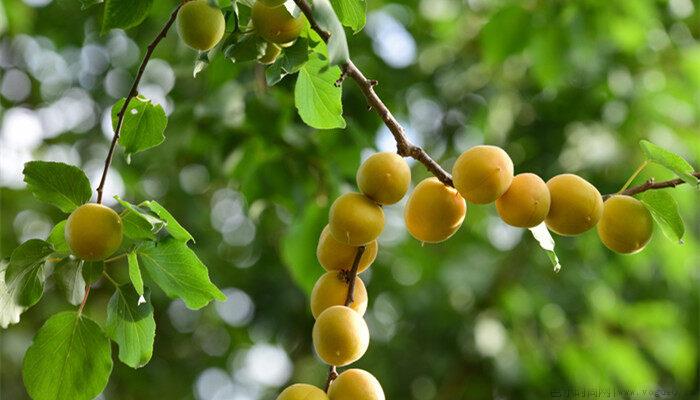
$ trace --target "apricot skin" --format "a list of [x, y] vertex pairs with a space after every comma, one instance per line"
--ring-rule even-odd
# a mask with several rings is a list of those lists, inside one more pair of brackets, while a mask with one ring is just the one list
[[269, 7], [258, 0], [253, 6], [251, 17], [257, 33], [263, 38], [269, 42], [277, 44], [285, 44], [296, 40], [300, 34], [304, 26], [304, 17], [302, 13], [295, 19], [284, 6]]
[[352, 246], [360, 246], [365, 245], [375, 240], [382, 232], [384, 225], [384, 216], [382, 208], [365, 196], [359, 193], [352, 192], [344, 194], [337, 198], [330, 208], [329, 219], [329, 226], [331, 235], [339, 242]]
[[319, 388], [308, 384], [295, 384], [288, 387], [280, 393], [276, 400], [329, 400], [327, 394]]
[[404, 216], [406, 227], [413, 237], [420, 241], [428, 243], [436, 243], [446, 240], [458, 230], [465, 218], [467, 209], [466, 202], [456, 190], [445, 185], [436, 178], [432, 177], [424, 180], [419, 183], [411, 194], [406, 205]]
[[[357, 250], [357, 246], [350, 246], [335, 239], [330, 232], [330, 228], [327, 224], [320, 236], [317, 248], [317, 258], [322, 267], [327, 271], [351, 270]], [[369, 268], [376, 258], [378, 250], [378, 245], [376, 240], [367, 244], [358, 265], [358, 273], [364, 271]]]
[[369, 346], [369, 330], [363, 318], [355, 311], [348, 307], [342, 306], [333, 306], [322, 312], [316, 320], [312, 334], [314, 347], [319, 357], [326, 363], [330, 365], [343, 366], [353, 363], [363, 356]]
[[215, 46], [223, 37], [225, 30], [225, 22], [223, 14], [219, 8], [211, 6], [207, 0], [195, 0], [185, 3], [178, 12], [177, 21], [177, 30], [182, 40], [190, 47], [196, 50], [205, 51], [209, 50]]
[[[327, 272], [318, 279], [312, 291], [310, 303], [313, 316], [316, 318], [325, 310], [330, 307], [338, 305], [344, 305], [347, 295], [349, 285], [345, 281], [340, 273], [336, 272]], [[367, 293], [366, 288], [362, 280], [356, 276], [355, 281], [353, 302], [348, 306], [354, 310], [361, 316], [365, 314], [367, 307]]]
[[497, 199], [495, 204], [498, 213], [504, 221], [508, 224], [516, 227], [527, 228], [535, 227], [544, 221], [549, 211], [550, 203], [550, 195], [549, 190], [545, 182], [537, 175], [529, 173], [515, 175], [509, 188], [502, 196]]
[[505, 151], [496, 146], [480, 145], [472, 148], [462, 153], [453, 166], [452, 175], [454, 186], [467, 201], [476, 204], [487, 204], [493, 202], [507, 191], [513, 178], [513, 162]]
[[71, 213], [66, 222], [64, 233], [66, 240], [74, 256], [87, 261], [97, 261], [102, 260], [110, 256], [120, 247], [123, 237], [123, 227], [121, 219], [115, 211], [105, 206], [95, 203], [89, 203], [79, 207]]
[[624, 195], [615, 195], [604, 201], [602, 217], [597, 225], [597, 231], [600, 239], [609, 249], [622, 254], [633, 254], [642, 250], [648, 243], [652, 236], [654, 224], [651, 214], [642, 202], [632, 197]]
[[331, 384], [328, 393], [330, 400], [385, 400], [385, 396], [382, 388], [379, 382], [373, 375], [366, 371], [359, 369], [348, 369], [340, 374]]
[[571, 174], [561, 174], [550, 179], [547, 183], [551, 198], [550, 209], [545, 221], [548, 228], [556, 233], [565, 236], [575, 236], [587, 231], [596, 225], [602, 216], [603, 208], [602, 196], [594, 186], [579, 176]]
[[408, 190], [411, 180], [411, 172], [409, 167], [404, 158], [393, 152], [381, 152], [374, 154], [362, 163], [356, 174], [356, 180], [361, 192], [371, 199], [380, 204], [387, 205], [396, 203], [402, 199]]

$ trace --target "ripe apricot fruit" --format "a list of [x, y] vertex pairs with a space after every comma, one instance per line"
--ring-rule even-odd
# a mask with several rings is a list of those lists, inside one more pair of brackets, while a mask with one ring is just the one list
[[462, 153], [453, 166], [452, 175], [454, 186], [467, 201], [477, 204], [485, 204], [493, 202], [507, 191], [513, 178], [513, 162], [504, 150], [496, 146], [480, 145], [472, 148]]
[[[330, 232], [330, 228], [327, 224], [322, 231], [317, 247], [317, 258], [322, 267], [328, 271], [351, 270], [357, 250], [357, 246], [350, 246], [335, 239]], [[378, 250], [378, 245], [376, 240], [367, 244], [358, 265], [358, 273], [366, 270], [373, 262], [376, 258]]]
[[329, 365], [343, 366], [353, 363], [363, 356], [369, 346], [369, 330], [363, 318], [351, 308], [343, 306], [332, 306], [321, 313], [316, 320], [313, 328], [312, 337], [315, 350], [321, 359]]
[[396, 203], [401, 200], [408, 190], [411, 180], [411, 172], [409, 167], [404, 158], [393, 152], [381, 152], [374, 154], [362, 163], [357, 172], [356, 176], [356, 180], [361, 192], [371, 199], [380, 204], [387, 205]]
[[613, 195], [604, 202], [602, 216], [597, 225], [597, 230], [600, 240], [611, 250], [625, 254], [633, 254], [642, 250], [650, 240], [653, 232], [653, 220], [650, 212], [640, 201], [630, 196], [622, 195]]
[[263, 38], [269, 42], [277, 44], [285, 44], [293, 41], [297, 39], [303, 29], [305, 18], [301, 13], [296, 19], [291, 15], [285, 6], [270, 7], [259, 1], [253, 4], [251, 17], [252, 21], [257, 33]]
[[351, 192], [342, 195], [335, 200], [330, 209], [329, 218], [329, 226], [331, 235], [337, 240], [345, 244], [352, 246], [358, 246], [365, 245], [375, 240], [382, 232], [384, 225], [384, 216], [382, 208], [365, 196], [359, 193]]
[[277, 58], [281, 53], [281, 48], [277, 45], [273, 43], [268, 42], [266, 48], [265, 52], [258, 60], [261, 64], [266, 65], [273, 64]]
[[[327, 272], [318, 279], [312, 291], [310, 300], [312, 313], [315, 319], [327, 308], [338, 305], [344, 305], [347, 295], [349, 285], [343, 278], [342, 273], [334, 271], [332, 272]], [[349, 306], [361, 316], [365, 314], [367, 307], [367, 293], [366, 288], [361, 278], [355, 277], [355, 281], [353, 302]]]
[[211, 6], [208, 0], [195, 0], [184, 3], [178, 12], [177, 21], [177, 31], [182, 40], [191, 48], [202, 51], [207, 51], [214, 47], [223, 37], [225, 30], [225, 22], [223, 14], [219, 8]]
[[566, 236], [572, 236], [580, 234], [590, 229], [597, 224], [601, 217], [603, 210], [603, 203], [601, 195], [595, 187], [583, 178], [573, 174], [561, 174], [550, 179], [547, 183], [551, 199], [549, 212], [545, 220], [547, 227], [558, 234]]
[[502, 196], [497, 199], [495, 204], [498, 213], [507, 224], [517, 227], [526, 228], [530, 228], [538, 225], [543, 222], [549, 212], [550, 202], [550, 195], [549, 190], [545, 182], [537, 175], [530, 173], [523, 173], [515, 176], [509, 188]]
[[295, 384], [288, 387], [283, 391], [279, 395], [276, 400], [328, 400], [328, 396], [324, 391], [319, 388], [312, 385], [306, 384]]
[[423, 242], [436, 243], [446, 240], [458, 230], [465, 218], [467, 209], [466, 202], [458, 192], [453, 188], [447, 186], [434, 177], [423, 180], [419, 183], [409, 197], [404, 214], [406, 226], [413, 237]]
[[113, 254], [121, 246], [123, 235], [123, 227], [121, 219], [115, 211], [101, 204], [89, 203], [80, 206], [71, 213], [66, 222], [64, 233], [66, 241], [72, 252], [76, 257], [88, 261], [97, 261], [102, 260]]
[[385, 400], [385, 396], [382, 388], [378, 380], [371, 374], [365, 370], [357, 369], [348, 369], [340, 374], [331, 384], [328, 393], [330, 400]]

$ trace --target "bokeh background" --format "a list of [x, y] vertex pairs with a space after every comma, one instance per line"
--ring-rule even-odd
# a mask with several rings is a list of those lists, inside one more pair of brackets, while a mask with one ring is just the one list
[[[315, 131], [300, 122], [293, 104], [293, 76], [266, 90], [261, 69], [251, 64], [235, 65], [219, 56], [196, 80], [192, 76], [195, 55], [171, 32], [156, 51], [138, 91], [163, 105], [170, 117], [163, 146], [134, 156], [129, 165], [118, 152], [105, 190], [110, 205], [114, 194], [133, 202], [157, 198], [196, 236], [195, 249], [230, 300], [194, 312], [156, 290], [153, 295], [157, 326], [154, 357], [148, 366], [135, 371], [118, 362], [102, 399], [162, 399], [237, 400], [271, 399], [289, 382], [322, 384], [327, 370], [313, 354], [307, 291], [322, 271], [315, 259], [316, 238], [324, 225], [330, 200], [354, 187], [354, 173], [362, 158], [377, 150], [394, 150], [393, 140], [351, 81], [345, 83], [343, 99], [347, 130]], [[648, 249], [635, 256], [619, 256], [603, 248], [594, 230], [576, 238], [555, 238], [563, 268], [558, 275], [528, 232], [503, 225], [492, 206], [470, 206], [465, 224], [449, 242], [423, 246], [408, 235], [402, 221], [403, 203], [386, 208], [387, 222], [376, 264], [364, 275], [371, 302], [366, 318], [373, 338], [368, 353], [357, 365], [377, 375], [390, 399], [442, 400], [578, 398], [592, 390], [616, 398], [698, 398], [700, 235], [700, 195], [686, 186], [673, 190], [688, 228], [683, 246], [665, 239], [658, 228]], [[563, 171], [584, 175], [604, 193], [615, 192], [643, 159], [637, 142], [644, 138], [684, 155], [696, 168], [700, 162], [700, 4], [693, 0], [576, 1], [440, 0], [370, 1], [366, 30], [349, 38], [352, 58], [368, 76], [379, 80], [379, 93], [408, 130], [410, 137], [449, 169], [458, 153], [481, 142], [503, 146], [514, 159], [517, 172], [532, 171], [546, 179]], [[22, 184], [22, 164], [31, 159], [55, 160], [82, 166], [95, 184], [112, 134], [107, 111], [126, 92], [145, 48], [167, 18], [175, 1], [157, 1], [145, 22], [136, 29], [100, 34], [101, 5], [82, 12], [78, 0], [1, 0], [0, 5], [0, 193], [2, 202], [0, 256], [6, 259], [17, 244], [33, 237], [45, 238], [53, 224], [64, 218], [56, 208], [36, 201]], [[21, 323], [1, 332], [0, 398], [27, 399], [21, 383], [21, 361], [34, 333], [53, 312], [70, 308], [57, 286], [51, 282], [41, 302], [23, 315]], [[102, 284], [90, 296], [86, 313], [103, 322], [111, 288]], [[640, 177], [672, 178], [663, 169], [651, 167]], [[428, 175], [421, 165], [413, 163], [414, 184]], [[116, 262], [108, 267], [116, 272], [126, 266]]]

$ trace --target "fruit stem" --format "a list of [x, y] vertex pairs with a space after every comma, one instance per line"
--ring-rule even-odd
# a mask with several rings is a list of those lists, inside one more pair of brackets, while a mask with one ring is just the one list
[[618, 194], [619, 194], [626, 190], [634, 180], [643, 170], [649, 163], [649, 160], [645, 160], [630, 177], [623, 186], [617, 193]]

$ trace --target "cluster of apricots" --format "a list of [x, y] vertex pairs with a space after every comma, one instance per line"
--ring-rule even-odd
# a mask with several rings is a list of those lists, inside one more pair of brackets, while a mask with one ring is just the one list
[[[305, 17], [300, 14], [295, 18], [284, 5], [285, 0], [258, 0], [252, 5], [251, 16], [252, 28], [257, 35], [266, 41], [265, 51], [257, 60], [263, 64], [272, 64], [280, 54], [282, 48], [291, 45], [299, 36], [305, 24]], [[182, 40], [191, 48], [201, 51], [208, 51], [221, 41], [225, 32], [225, 19], [220, 9], [212, 4], [207, 0], [192, 0], [185, 3], [178, 12], [177, 21], [177, 29]]]

